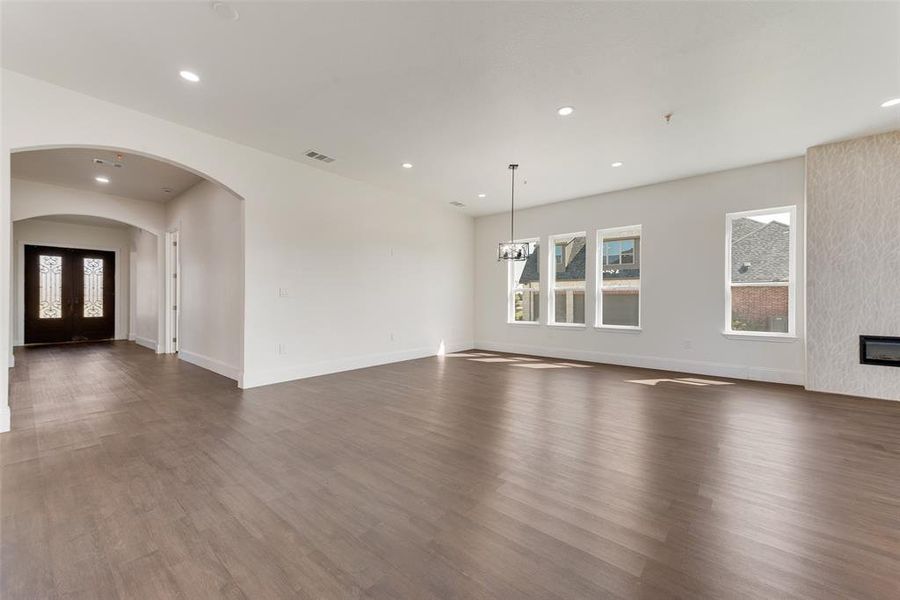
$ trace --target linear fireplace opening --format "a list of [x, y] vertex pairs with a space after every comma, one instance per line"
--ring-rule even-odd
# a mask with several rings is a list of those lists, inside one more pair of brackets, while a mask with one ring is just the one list
[[900, 337], [876, 336], [860, 335], [860, 364], [866, 364], [900, 367]]

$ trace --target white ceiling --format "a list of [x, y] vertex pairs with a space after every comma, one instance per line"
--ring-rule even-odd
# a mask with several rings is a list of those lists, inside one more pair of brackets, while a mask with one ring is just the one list
[[[11, 158], [11, 175], [15, 178], [34, 180], [75, 188], [146, 201], [164, 202], [198, 183], [202, 178], [179, 167], [157, 160], [141, 156], [118, 153], [114, 151], [76, 148], [37, 150], [14, 153]], [[99, 165], [93, 162], [94, 158], [120, 163], [122, 167]], [[100, 183], [95, 180], [96, 175], [109, 178], [109, 183]]]
[[[241, 15], [237, 22], [218, 17], [205, 2], [157, 3], [3, 2], [3, 66], [189, 126], [433, 202], [462, 201], [471, 215], [502, 211], [508, 203], [508, 162], [521, 163], [521, 206], [527, 206], [798, 155], [813, 144], [900, 127], [900, 107], [881, 109], [879, 103], [900, 93], [900, 3], [636, 3], [493, 2], [233, 3]], [[327, 166], [303, 157], [310, 147], [338, 159]], [[203, 80], [193, 85], [178, 78], [179, 69], [195, 70]], [[577, 107], [572, 117], [559, 117], [555, 110], [564, 104]], [[661, 117], [670, 110], [675, 114], [668, 126]]]

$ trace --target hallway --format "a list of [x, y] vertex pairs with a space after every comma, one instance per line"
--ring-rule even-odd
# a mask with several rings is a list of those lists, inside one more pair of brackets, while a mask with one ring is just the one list
[[2, 594], [3, 599], [75, 597], [130, 598], [597, 598], [604, 597], [888, 598], [896, 595], [900, 535], [898, 462], [900, 407], [896, 403], [808, 393], [797, 387], [741, 382], [722, 385], [670, 382], [641, 386], [627, 380], [675, 376], [670, 373], [475, 352], [418, 360], [242, 391], [231, 380], [128, 342], [18, 349], [12, 377], [13, 429], [2, 440]]

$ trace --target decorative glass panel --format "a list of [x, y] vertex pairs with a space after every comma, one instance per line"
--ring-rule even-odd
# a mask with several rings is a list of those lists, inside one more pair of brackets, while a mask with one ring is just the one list
[[55, 319], [62, 318], [61, 303], [62, 271], [62, 256], [39, 255], [39, 319]]
[[104, 261], [100, 258], [83, 258], [84, 286], [84, 294], [83, 317], [88, 318], [103, 317], [103, 277]]

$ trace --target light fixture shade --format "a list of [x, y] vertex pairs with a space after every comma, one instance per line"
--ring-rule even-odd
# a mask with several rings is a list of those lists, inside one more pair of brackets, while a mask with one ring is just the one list
[[530, 250], [530, 244], [527, 242], [517, 242], [512, 241], [508, 242], [500, 242], [498, 246], [498, 261], [503, 260], [520, 261], [525, 260], [528, 258]]

